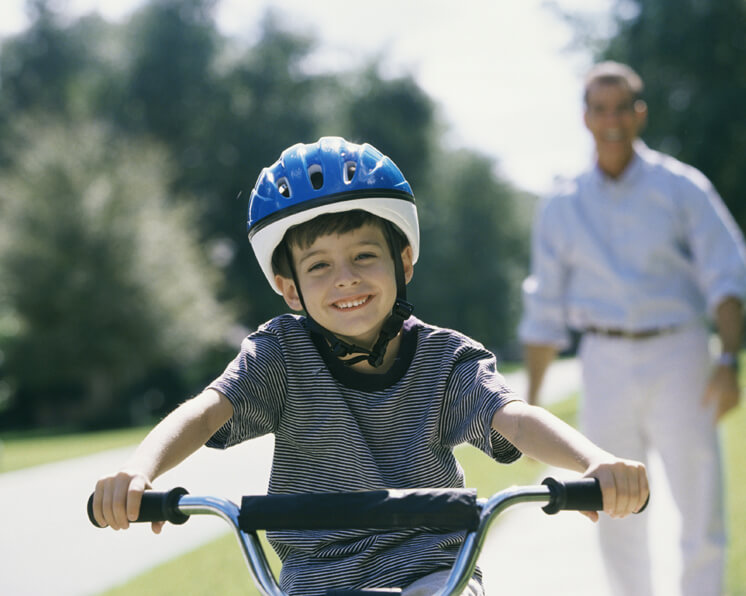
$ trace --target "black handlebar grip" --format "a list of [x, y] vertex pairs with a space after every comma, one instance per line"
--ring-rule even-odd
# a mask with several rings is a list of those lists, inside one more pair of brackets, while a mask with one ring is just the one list
[[547, 514], [555, 514], [560, 511], [565, 510], [588, 511], [598, 511], [603, 510], [603, 500], [599, 481], [595, 478], [585, 478], [564, 482], [560, 482], [548, 476], [541, 484], [548, 486], [550, 493], [550, 502], [542, 508]]
[[[143, 493], [139, 515], [135, 522], [167, 521], [177, 525], [185, 523], [190, 516], [181, 512], [178, 507], [180, 496], [188, 494], [187, 490], [181, 487], [177, 487], [167, 492], [151, 491], [147, 491]], [[97, 527], [101, 527], [95, 519], [93, 515], [93, 494], [91, 494], [88, 500], [87, 508], [89, 520]]]
[[[584, 478], [579, 480], [564, 482], [559, 482], [553, 478], [548, 477], [541, 483], [549, 487], [551, 496], [550, 501], [543, 509], [547, 514], [554, 514], [562, 510], [595, 511], [603, 511], [603, 500], [599, 481], [595, 478]], [[646, 501], [636, 514], [642, 513], [647, 508], [650, 498], [649, 494]]]

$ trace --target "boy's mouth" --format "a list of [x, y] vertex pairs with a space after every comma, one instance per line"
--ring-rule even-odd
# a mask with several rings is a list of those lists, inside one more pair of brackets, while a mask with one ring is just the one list
[[331, 304], [333, 307], [339, 310], [350, 310], [361, 307], [371, 300], [372, 296], [370, 295], [363, 296], [349, 299], [345, 299], [337, 301]]

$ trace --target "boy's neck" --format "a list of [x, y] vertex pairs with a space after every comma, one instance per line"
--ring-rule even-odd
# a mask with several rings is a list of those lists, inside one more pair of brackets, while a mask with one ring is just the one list
[[[354, 364], [350, 365], [350, 369], [366, 374], [383, 374], [389, 371], [396, 359], [400, 348], [402, 333], [400, 332], [389, 342], [384, 356], [383, 363], [377, 367], [373, 367], [367, 360], [363, 360]], [[353, 358], [355, 356], [351, 354], [348, 358], [339, 359], [343, 361], [349, 358]]]

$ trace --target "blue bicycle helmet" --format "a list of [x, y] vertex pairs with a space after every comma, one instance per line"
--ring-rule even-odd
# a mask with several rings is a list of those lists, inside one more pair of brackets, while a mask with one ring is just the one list
[[274, 280], [275, 273], [272, 268], [272, 255], [289, 228], [324, 214], [359, 209], [370, 212], [395, 225], [407, 238], [413, 252], [413, 262], [417, 261], [419, 254], [419, 227], [413, 193], [408, 183], [394, 162], [369, 144], [355, 144], [338, 137], [323, 137], [315, 144], [297, 144], [285, 150], [278, 161], [262, 171], [251, 193], [248, 214], [248, 235], [257, 259], [269, 283], [277, 293], [281, 293]]
[[[324, 214], [355, 210], [367, 211], [396, 226], [406, 237], [412, 249], [414, 264], [419, 257], [419, 227], [413, 193], [408, 183], [394, 162], [369, 144], [355, 144], [338, 137], [323, 137], [315, 144], [297, 144], [285, 150], [277, 162], [262, 171], [251, 194], [248, 212], [248, 235], [259, 264], [273, 289], [281, 295], [272, 266], [272, 256], [290, 228]], [[319, 325], [306, 313], [310, 330], [324, 335], [336, 357], [361, 354], [344, 362], [350, 365], [365, 359], [373, 366], [381, 366], [388, 342], [397, 335], [414, 308], [406, 300], [406, 289], [400, 256], [394, 248], [393, 238], [387, 230], [387, 240], [392, 251], [396, 272], [397, 296], [391, 313], [383, 325], [378, 339], [371, 349], [349, 344]], [[303, 298], [296, 278], [296, 285], [302, 304]]]

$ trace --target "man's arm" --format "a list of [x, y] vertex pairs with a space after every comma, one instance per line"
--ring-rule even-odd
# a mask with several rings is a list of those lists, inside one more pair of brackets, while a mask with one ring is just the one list
[[[215, 390], [208, 389], [196, 397], [187, 401], [173, 411], [148, 434], [119, 472], [101, 478], [97, 483], [93, 501], [93, 515], [101, 526], [108, 525], [114, 529], [125, 529], [138, 517], [143, 491], [150, 487], [153, 480], [185, 459], [203, 445], [233, 415], [233, 407], [227, 398]], [[163, 524], [153, 524], [153, 530], [158, 533]]]
[[[603, 493], [604, 511], [614, 517], [620, 517], [641, 510], [649, 494], [646, 470], [642, 463], [618, 458], [600, 448], [572, 427], [542, 408], [515, 401], [507, 404], [498, 410], [493, 417], [492, 427], [527, 456], [547, 464], [579, 472], [598, 479]], [[599, 517], [590, 512], [585, 513], [595, 521]]]
[[[740, 391], [738, 383], [738, 372], [737, 365], [721, 362], [714, 369], [708, 384], [703, 401], [706, 407], [714, 408], [716, 420], [720, 420], [725, 414], [738, 405], [740, 397]], [[743, 328], [743, 306], [741, 301], [734, 297], [728, 297], [719, 304], [715, 313], [715, 320], [722, 347], [721, 354], [729, 354], [737, 359], [741, 347]]]
[[538, 405], [539, 392], [547, 369], [556, 356], [557, 350], [554, 346], [539, 344], [526, 344], [524, 347], [524, 360], [526, 372], [528, 379], [528, 390], [527, 399], [529, 404], [534, 405]]

